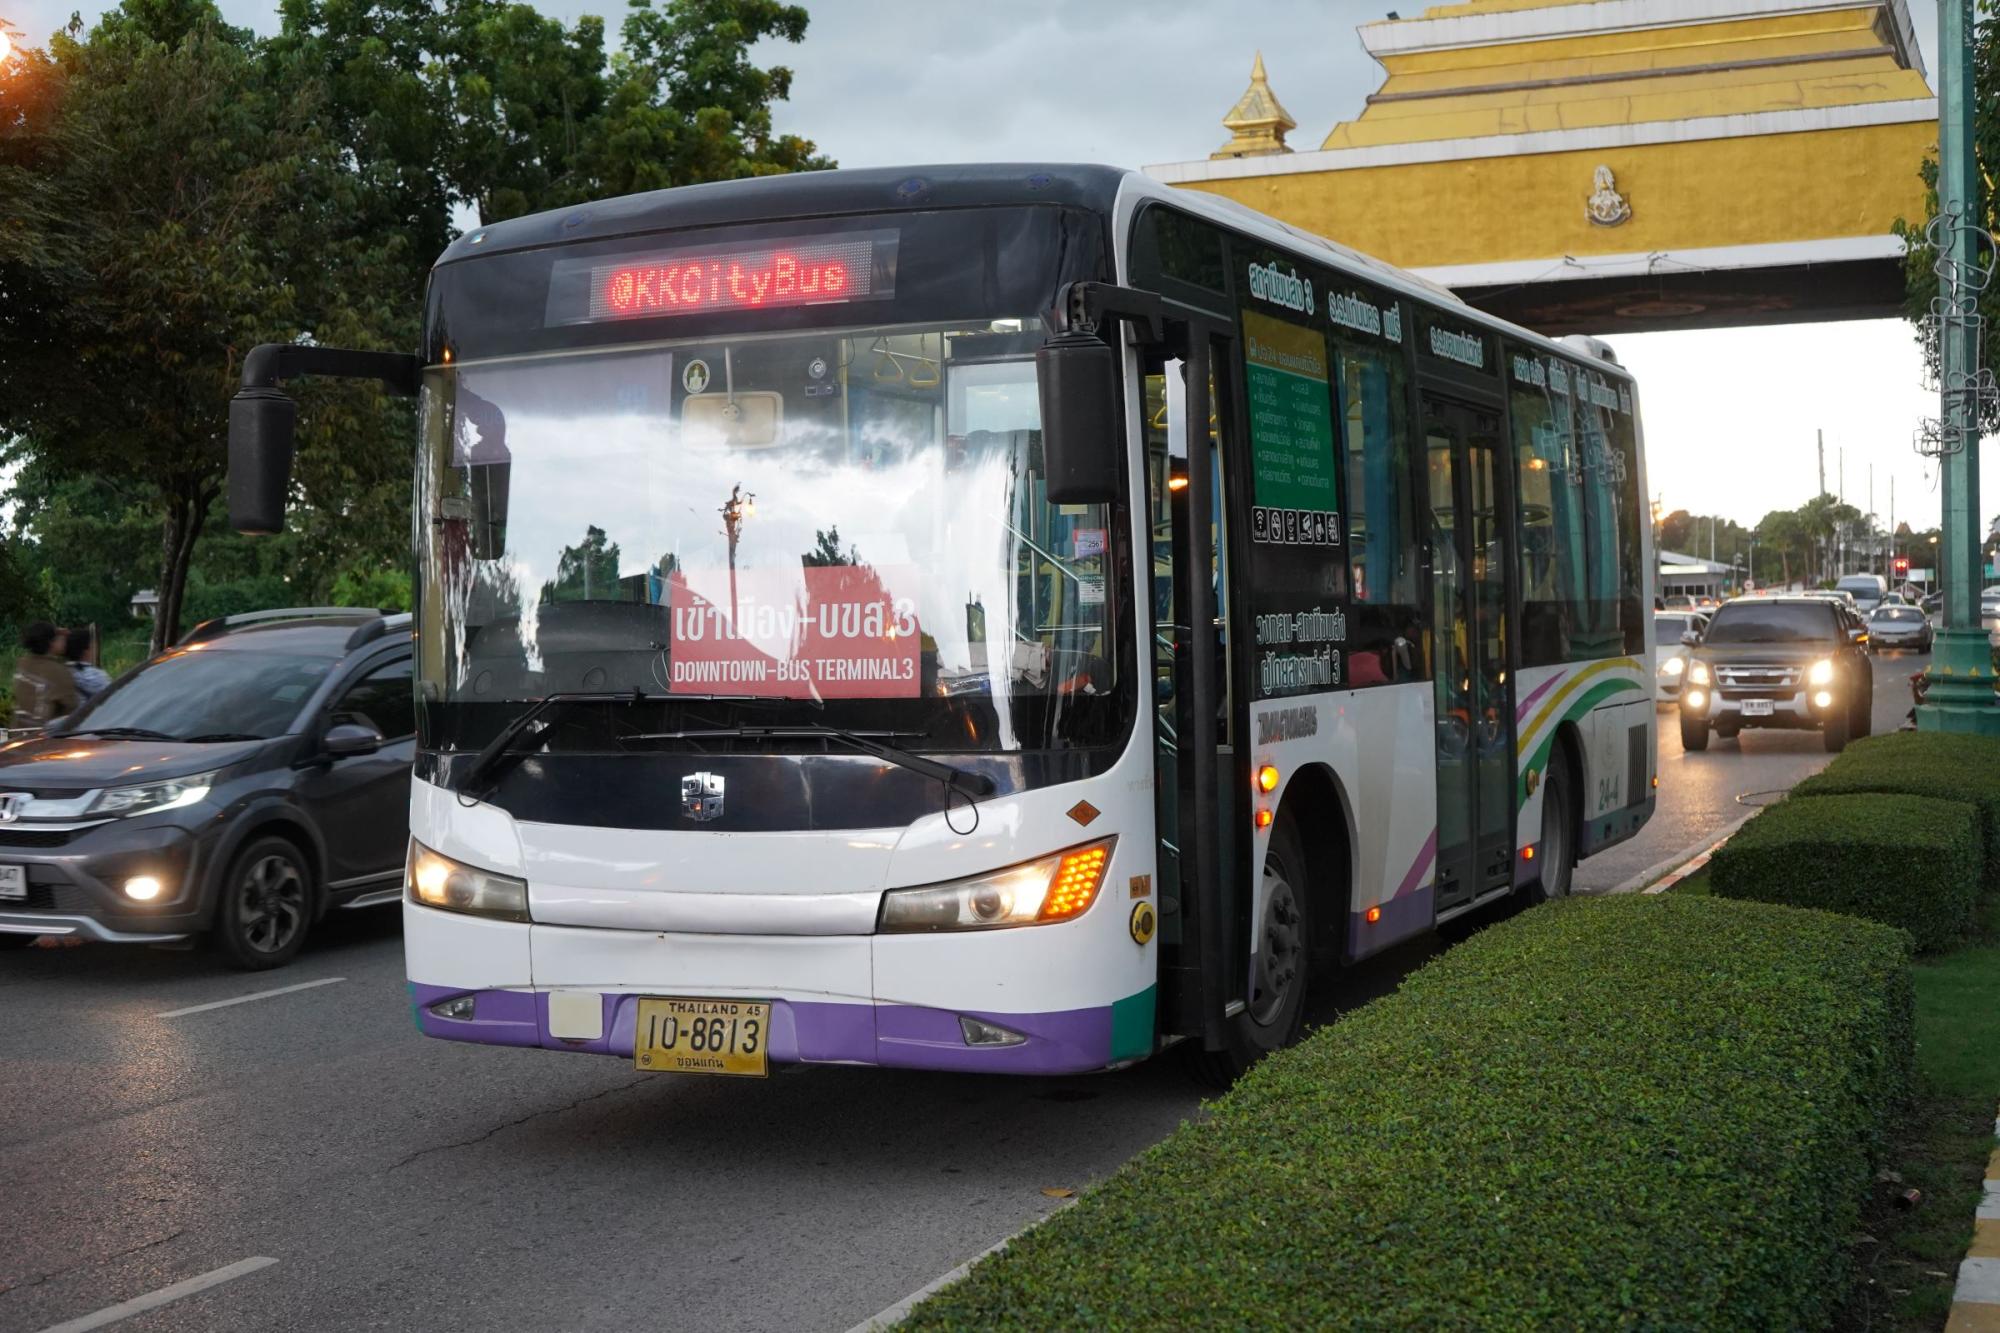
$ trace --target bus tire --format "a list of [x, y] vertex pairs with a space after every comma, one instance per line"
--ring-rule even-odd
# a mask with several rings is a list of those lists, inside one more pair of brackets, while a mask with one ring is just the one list
[[1182, 1043], [1191, 1070], [1198, 1079], [1215, 1087], [1225, 1087], [1263, 1057], [1297, 1040], [1302, 1030], [1310, 978], [1313, 935], [1313, 903], [1303, 845], [1290, 819], [1276, 824], [1267, 846], [1263, 875], [1263, 903], [1252, 993], [1243, 1010], [1226, 1020], [1225, 1045], [1221, 1051], [1202, 1050], [1199, 1040]]
[[1543, 779], [1541, 833], [1537, 856], [1541, 868], [1538, 877], [1529, 884], [1527, 897], [1532, 904], [1568, 897], [1571, 891], [1576, 847], [1576, 809], [1572, 791], [1573, 781], [1572, 765], [1566, 750], [1559, 744], [1553, 751]]
[[1709, 725], [1705, 720], [1692, 718], [1684, 709], [1679, 716], [1680, 735], [1684, 751], [1692, 753], [1706, 751], [1709, 737]]

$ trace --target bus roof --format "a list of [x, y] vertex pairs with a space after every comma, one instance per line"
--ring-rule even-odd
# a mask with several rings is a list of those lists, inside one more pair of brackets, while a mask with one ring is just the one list
[[1266, 215], [1224, 196], [1177, 188], [1130, 169], [1094, 164], [1056, 163], [988, 163], [813, 171], [691, 185], [613, 198], [487, 224], [455, 239], [436, 262], [440, 266], [493, 253], [675, 230], [793, 218], [827, 217], [901, 210], [1057, 203], [1092, 210], [1114, 219], [1150, 198], [1278, 244], [1320, 253], [1324, 261], [1423, 300], [1454, 306], [1494, 328], [1630, 379], [1603, 343], [1579, 337], [1556, 341], [1472, 307], [1450, 289], [1347, 246]]

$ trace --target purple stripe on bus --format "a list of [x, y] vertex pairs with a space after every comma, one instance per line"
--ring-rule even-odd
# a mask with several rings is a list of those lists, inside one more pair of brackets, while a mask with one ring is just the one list
[[1434, 826], [1412, 865], [1391, 897], [1391, 901], [1400, 899], [1414, 892], [1435, 859], [1437, 839], [1436, 830]]
[[1517, 707], [1517, 724], [1524, 718], [1533, 704], [1563, 677], [1565, 671], [1559, 671], [1535, 688]]
[[1432, 925], [1434, 916], [1434, 885], [1427, 884], [1413, 892], [1401, 895], [1379, 904], [1381, 915], [1374, 923], [1368, 922], [1365, 908], [1350, 913], [1347, 954], [1349, 962], [1357, 960], [1424, 931]]
[[[967, 1015], [1021, 1034], [1029, 1040], [1014, 1046], [967, 1046], [955, 1012], [917, 1006], [854, 1004], [778, 1000], [773, 1002], [768, 1049], [773, 1062], [861, 1063], [894, 1067], [975, 1072], [1066, 1073], [1103, 1069], [1110, 1063], [1112, 1012], [1110, 1006], [1031, 1014], [967, 1011]], [[420, 1027], [426, 1035], [443, 1039], [614, 1055], [629, 1058], [634, 1048], [639, 995], [605, 993], [604, 1037], [588, 1040], [559, 1038], [549, 1031], [547, 994], [512, 990], [475, 990], [409, 983]], [[475, 995], [475, 1018], [451, 1019], [432, 1013], [432, 1005], [465, 995]]]

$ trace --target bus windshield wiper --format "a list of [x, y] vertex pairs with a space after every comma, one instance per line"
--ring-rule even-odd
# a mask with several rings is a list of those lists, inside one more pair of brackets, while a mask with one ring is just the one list
[[514, 742], [548, 709], [558, 704], [595, 702], [634, 704], [661, 701], [686, 702], [725, 702], [755, 706], [765, 706], [788, 701], [746, 696], [647, 693], [635, 688], [624, 692], [556, 692], [537, 699], [513, 718], [475, 755], [460, 784], [460, 789], [470, 794], [482, 789], [482, 784], [519, 753], [512, 749]]
[[922, 733], [860, 733], [816, 723], [798, 723], [767, 726], [751, 726], [642, 734], [629, 738], [638, 740], [717, 739], [765, 739], [795, 737], [822, 737], [838, 741], [876, 757], [940, 781], [948, 787], [970, 795], [990, 795], [996, 788], [990, 777], [922, 756], [887, 741], [884, 736]]

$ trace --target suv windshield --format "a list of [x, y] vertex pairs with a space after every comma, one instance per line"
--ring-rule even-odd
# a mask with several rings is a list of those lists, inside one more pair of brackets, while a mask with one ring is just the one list
[[[1002, 750], [1103, 743], [1117, 735], [1112, 527], [1104, 506], [1056, 506], [1045, 500], [1035, 360], [1040, 325], [1026, 318], [651, 343], [459, 363], [428, 376], [418, 502], [424, 571], [420, 668], [429, 746], [474, 748], [523, 702], [556, 692], [630, 692], [707, 701], [706, 721], [731, 710], [714, 697], [757, 699], [756, 723], [790, 720], [893, 732], [914, 749]], [[551, 746], [590, 747], [614, 738], [550, 736]], [[630, 715], [618, 734], [667, 730]]]
[[1705, 635], [1705, 644], [1806, 643], [1834, 642], [1839, 639], [1834, 609], [1827, 604], [1743, 601], [1729, 603], [1718, 610]]
[[285, 731], [315, 688], [336, 665], [337, 658], [230, 649], [211, 641], [173, 650], [126, 675], [82, 709], [70, 733], [131, 728], [156, 732], [174, 739], [221, 735], [272, 737]]

